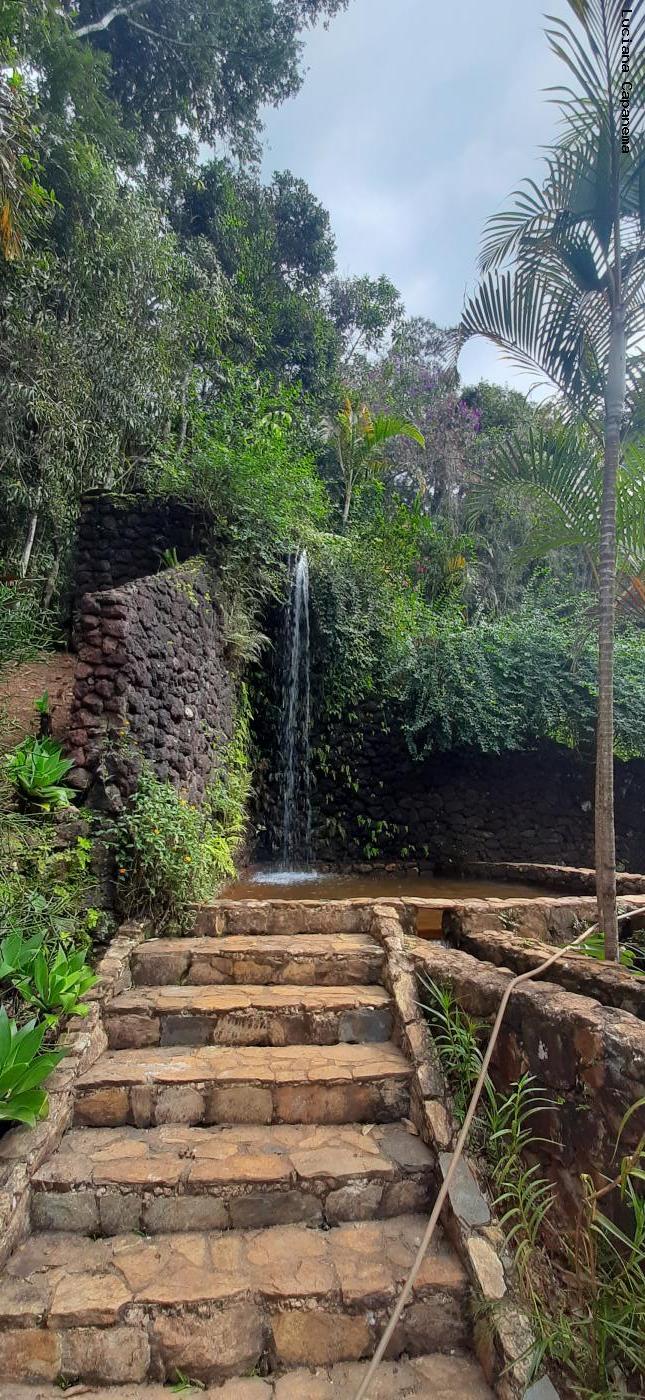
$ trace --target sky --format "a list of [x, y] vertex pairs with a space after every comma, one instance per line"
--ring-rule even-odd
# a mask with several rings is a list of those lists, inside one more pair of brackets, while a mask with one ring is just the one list
[[[304, 59], [307, 74], [299, 95], [265, 114], [264, 176], [285, 167], [304, 178], [331, 214], [340, 276], [387, 273], [402, 293], [409, 314], [426, 316], [444, 326], [457, 323], [466, 290], [475, 284], [479, 242], [486, 218], [507, 204], [509, 194], [526, 176], [539, 174], [539, 148], [554, 138], [557, 116], [543, 89], [563, 80], [563, 68], [550, 52], [543, 31], [543, 13], [567, 14], [564, 0], [407, 0], [351, 0], [346, 12], [308, 34]], [[459, 367], [466, 384], [485, 377], [527, 391], [531, 383], [481, 338], [465, 347]]]

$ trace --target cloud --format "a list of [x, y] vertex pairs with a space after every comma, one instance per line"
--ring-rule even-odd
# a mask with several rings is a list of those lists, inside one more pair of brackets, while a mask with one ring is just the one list
[[[387, 273], [401, 290], [409, 311], [451, 325], [458, 319], [465, 290], [475, 279], [478, 246], [485, 219], [501, 207], [520, 180], [538, 169], [537, 148], [554, 138], [555, 114], [541, 91], [562, 76], [542, 33], [542, 0], [523, 0], [521, 7], [504, 0], [462, 0], [457, 7], [426, 0], [350, 0], [350, 6], [326, 29], [316, 28], [306, 41], [305, 60], [308, 71], [301, 92], [281, 108], [266, 114], [265, 174], [286, 166], [303, 177], [330, 211], [338, 247], [338, 265], [342, 274]], [[474, 369], [466, 378], [486, 376], [524, 388], [526, 384], [484, 343], [466, 350]], [[551, 10], [565, 14], [565, 0], [551, 0]]]

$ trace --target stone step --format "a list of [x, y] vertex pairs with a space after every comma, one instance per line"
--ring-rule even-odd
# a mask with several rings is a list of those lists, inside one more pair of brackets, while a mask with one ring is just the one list
[[55, 1155], [38, 1170], [33, 1178], [32, 1227], [107, 1236], [134, 1230], [150, 1234], [203, 1229], [216, 1230], [305, 1222], [328, 1225], [428, 1210], [434, 1200], [433, 1157], [424, 1143], [401, 1123], [360, 1128], [349, 1126], [188, 1127], [171, 1125], [145, 1130], [129, 1127], [110, 1129], [78, 1129], [68, 1132]]
[[[345, 1224], [324, 1232], [299, 1225], [245, 1232], [177, 1234], [143, 1238], [134, 1234], [91, 1240], [69, 1233], [34, 1234], [12, 1255], [0, 1286], [0, 1380], [53, 1381], [62, 1376], [95, 1383], [175, 1380], [177, 1369], [206, 1384], [251, 1372], [359, 1360], [372, 1354], [396, 1295], [411, 1266], [426, 1224], [426, 1216], [410, 1215], [383, 1221]], [[463, 1348], [469, 1340], [467, 1279], [455, 1254], [440, 1234], [423, 1264], [393, 1344], [392, 1357]]]
[[392, 1008], [388, 993], [381, 986], [331, 986], [327, 987], [278, 985], [196, 986], [162, 986], [138, 987], [115, 998], [104, 1010], [104, 1023], [111, 1049], [151, 1046], [208, 1045], [283, 1046], [301, 1044], [321, 1045], [388, 1041], [392, 1033]]
[[279, 1047], [195, 1047], [182, 1050], [165, 1047], [107, 1052], [76, 1083], [75, 1126], [117, 1126], [128, 1123], [141, 1128], [166, 1123], [335, 1123], [392, 1121], [408, 1114], [411, 1066], [396, 1046], [389, 1042], [378, 1045], [350, 1045]]
[[171, 984], [280, 984], [325, 986], [380, 983], [384, 964], [384, 952], [371, 937], [356, 934], [336, 935], [313, 934], [205, 936], [151, 939], [140, 945], [132, 955], [133, 980], [136, 985]]
[[[458, 1354], [447, 1355], [435, 1353], [403, 1360], [382, 1362], [370, 1390], [370, 1400], [494, 1400], [493, 1393], [486, 1384], [478, 1364], [470, 1357]], [[193, 1392], [194, 1400], [353, 1400], [367, 1369], [368, 1361], [306, 1369], [299, 1368], [277, 1377], [237, 1377], [216, 1386]], [[167, 1386], [152, 1383], [133, 1386], [92, 1387], [91, 1400], [170, 1400]], [[59, 1386], [4, 1385], [0, 1384], [0, 1400], [61, 1400], [62, 1394]]]

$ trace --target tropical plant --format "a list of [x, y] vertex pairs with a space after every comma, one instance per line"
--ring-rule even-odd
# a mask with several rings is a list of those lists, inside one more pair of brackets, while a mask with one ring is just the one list
[[0, 943], [0, 981], [13, 982], [29, 974], [35, 959], [42, 946], [45, 934], [41, 932], [25, 937], [19, 929], [6, 935]]
[[[595, 435], [582, 423], [556, 422], [529, 428], [525, 435], [504, 436], [495, 444], [487, 464], [486, 477], [473, 485], [469, 493], [469, 519], [476, 515], [490, 497], [502, 498], [508, 505], [531, 510], [530, 528], [518, 552], [525, 559], [536, 559], [562, 547], [582, 549], [596, 584], [598, 576], [603, 469], [602, 455]], [[640, 444], [632, 443], [624, 447], [616, 481], [617, 527], [616, 558], [618, 573], [631, 578], [640, 571], [645, 561], [645, 452]]]
[[19, 976], [14, 979], [16, 990], [27, 1003], [36, 1007], [44, 1014], [46, 1023], [50, 1025], [58, 1021], [62, 1015], [83, 1016], [88, 1015], [89, 1007], [81, 998], [97, 983], [97, 978], [87, 964], [84, 950], [70, 953], [59, 947], [51, 960], [41, 948], [37, 953], [26, 975]]
[[72, 790], [60, 784], [60, 780], [73, 768], [73, 761], [63, 758], [61, 746], [49, 738], [40, 739], [29, 736], [4, 758], [5, 766], [8, 777], [15, 787], [20, 798], [35, 806], [47, 811], [53, 808], [67, 805], [74, 795]]
[[482, 281], [465, 306], [458, 343], [478, 334], [488, 337], [513, 359], [550, 380], [574, 415], [582, 416], [603, 446], [603, 477], [599, 535], [599, 677], [595, 813], [597, 884], [600, 919], [606, 934], [608, 956], [617, 957], [617, 934], [613, 781], [613, 666], [616, 571], [616, 489], [625, 419], [634, 427], [638, 423], [644, 357], [641, 343], [645, 321], [645, 150], [643, 135], [645, 86], [642, 81], [645, 6], [638, 0], [629, 8], [634, 69], [631, 76], [631, 138], [624, 140], [620, 117], [623, 98], [622, 0], [568, 0], [575, 23], [551, 17], [547, 34], [552, 50], [565, 64], [576, 86], [556, 90], [564, 126], [560, 142], [549, 152], [543, 186], [530, 181], [516, 194], [513, 207], [491, 219], [482, 254]]
[[[578, 945], [577, 953], [592, 959], [601, 961], [605, 959], [605, 939], [603, 931], [599, 930], [594, 933], [590, 933], [585, 941]], [[639, 977], [645, 976], [636, 965], [641, 951], [638, 946], [621, 943], [619, 950], [619, 960], [620, 965]]]
[[46, 1117], [48, 1107], [47, 1094], [40, 1086], [64, 1056], [64, 1049], [39, 1053], [47, 1028], [44, 1022], [39, 1025], [33, 1019], [19, 1029], [15, 1021], [10, 1020], [4, 1007], [0, 1007], [0, 1122], [20, 1122], [33, 1127], [40, 1118]]
[[347, 525], [354, 492], [370, 478], [383, 470], [385, 463], [378, 455], [378, 449], [396, 437], [404, 436], [424, 447], [424, 438], [418, 428], [410, 422], [393, 414], [373, 415], [366, 403], [356, 402], [347, 394], [339, 412], [334, 416], [323, 418], [321, 425], [321, 437], [335, 448], [343, 486], [342, 522]]

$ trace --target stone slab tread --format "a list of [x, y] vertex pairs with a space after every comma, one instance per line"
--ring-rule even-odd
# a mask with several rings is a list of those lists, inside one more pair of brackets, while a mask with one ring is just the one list
[[[396, 1362], [382, 1362], [370, 1393], [370, 1400], [493, 1400], [493, 1393], [485, 1382], [479, 1366], [469, 1356], [433, 1354]], [[244, 1377], [231, 1379], [222, 1384], [194, 1392], [194, 1400], [352, 1400], [365, 1373], [368, 1362], [356, 1362], [312, 1369], [298, 1369], [276, 1378]], [[79, 1387], [76, 1394], [92, 1400], [170, 1400], [168, 1386], [141, 1383], [136, 1385], [94, 1386]], [[0, 1400], [62, 1400], [60, 1386], [0, 1384]], [[71, 1400], [75, 1399], [75, 1388], [70, 1388], [66, 1393]]]
[[282, 1185], [326, 1179], [340, 1184], [358, 1177], [392, 1178], [398, 1172], [428, 1171], [433, 1167], [433, 1155], [421, 1139], [400, 1123], [357, 1127], [349, 1125], [287, 1125], [198, 1127], [170, 1125], [145, 1130], [129, 1127], [69, 1130], [55, 1154], [37, 1170], [33, 1179], [34, 1191], [71, 1190], [86, 1186], [139, 1186], [150, 1188], [183, 1186], [215, 1186]]
[[185, 1047], [167, 1047], [106, 1052], [78, 1080], [78, 1091], [101, 1086], [151, 1084], [182, 1084], [209, 1082], [232, 1084], [326, 1084], [388, 1078], [409, 1079], [412, 1066], [393, 1043], [376, 1045], [299, 1046], [295, 1047]]
[[114, 998], [105, 1009], [105, 1019], [127, 1012], [156, 1015], [222, 1013], [253, 1008], [264, 1011], [299, 1010], [329, 1011], [387, 1007], [390, 1003], [389, 993], [381, 986], [338, 986], [248, 985], [241, 984], [232, 986], [168, 985], [139, 986]]
[[201, 984], [282, 982], [343, 985], [379, 981], [384, 964], [384, 953], [376, 941], [365, 935], [304, 934], [296, 936], [279, 934], [206, 936], [149, 939], [134, 951], [132, 960], [133, 980], [136, 985], [185, 982]]
[[[144, 1309], [148, 1315], [169, 1309], [199, 1310], [209, 1304], [220, 1308], [245, 1300], [282, 1308], [311, 1304], [353, 1312], [390, 1303], [407, 1275], [424, 1232], [426, 1217], [413, 1215], [373, 1222], [349, 1223], [324, 1232], [296, 1225], [254, 1231], [212, 1232], [145, 1237], [132, 1234], [92, 1240], [68, 1233], [34, 1233], [15, 1251], [0, 1282], [0, 1337], [6, 1329], [110, 1328], [128, 1320], [134, 1309]], [[463, 1267], [443, 1235], [439, 1231], [420, 1270], [412, 1293], [415, 1300], [436, 1292], [466, 1301], [467, 1282]]]
[[383, 1041], [370, 1044], [271, 1046], [181, 1046], [108, 1051], [77, 1082], [74, 1111], [74, 1125], [101, 1127], [128, 1124], [146, 1128], [172, 1122], [191, 1124], [236, 1123], [315, 1123], [386, 1122], [408, 1116], [411, 1066], [395, 1045]]

